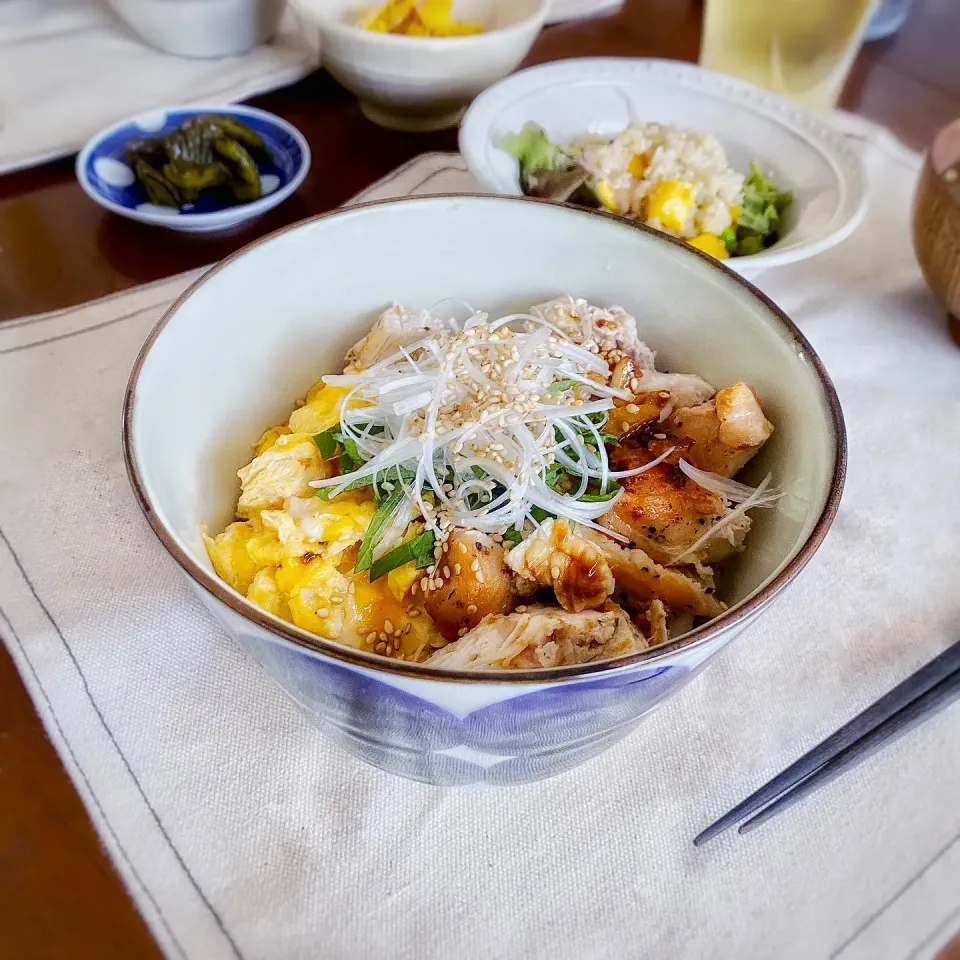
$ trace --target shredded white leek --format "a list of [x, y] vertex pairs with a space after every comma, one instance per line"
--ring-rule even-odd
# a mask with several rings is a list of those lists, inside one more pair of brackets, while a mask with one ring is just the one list
[[[608, 385], [610, 367], [595, 345], [579, 344], [537, 313], [512, 314], [492, 320], [477, 311], [464, 321], [449, 320], [445, 327], [362, 371], [324, 377], [324, 383], [349, 388], [342, 404], [340, 430], [345, 440], [352, 440], [365, 462], [351, 473], [314, 482], [313, 487], [332, 487], [331, 497], [361, 478], [402, 482], [413, 512], [438, 534], [453, 525], [499, 534], [536, 523], [535, 508], [599, 529], [594, 521], [612, 508], [622, 491], [605, 500], [580, 500], [592, 484], [605, 492], [610, 482], [643, 473], [650, 465], [627, 471], [611, 472], [601, 432], [614, 398], [629, 400], [632, 394]], [[548, 472], [557, 463], [574, 479], [574, 489], [564, 493], [550, 486]]]
[[[715, 537], [718, 533], [752, 508], [772, 506], [782, 495], [779, 491], [768, 489], [773, 476], [769, 473], [756, 488], [751, 488], [743, 484], [702, 471], [681, 460], [680, 465], [681, 470], [697, 483], [714, 492], [719, 493], [738, 505], [709, 528], [688, 547], [671, 560], [671, 564], [682, 564], [695, 555], [699, 548]], [[717, 482], [721, 482], [729, 492], [723, 493], [715, 487], [721, 485]], [[692, 475], [692, 471], [700, 475], [700, 479]], [[742, 495], [747, 491], [751, 491], [746, 496]]]
[[[699, 469], [681, 458], [678, 464], [682, 472], [700, 486], [723, 497], [729, 502], [735, 504], [741, 504], [755, 494], [758, 489], [723, 476]], [[767, 488], [761, 502], [754, 502], [753, 507], [769, 506], [781, 497], [779, 490]], [[769, 475], [765, 481], [769, 484]]]

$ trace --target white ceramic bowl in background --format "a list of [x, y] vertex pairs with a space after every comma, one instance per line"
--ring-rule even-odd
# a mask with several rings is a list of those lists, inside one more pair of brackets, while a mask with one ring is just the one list
[[653, 59], [588, 58], [567, 60], [531, 68], [503, 80], [476, 99], [464, 118], [460, 133], [460, 149], [472, 174], [486, 190], [520, 195], [517, 162], [497, 146], [501, 138], [531, 121], [545, 128], [552, 140], [562, 143], [588, 133], [613, 136], [631, 122], [650, 121], [714, 133], [725, 147], [730, 165], [746, 172], [752, 158], [782, 186], [795, 194], [780, 241], [758, 254], [724, 261], [728, 267], [744, 274], [805, 259], [838, 244], [856, 228], [866, 210], [867, 182], [862, 163], [842, 135], [825, 121], [789, 101], [740, 80], [701, 69], [693, 64]]
[[[836, 513], [843, 481], [845, 450], [843, 424], [833, 387], [809, 345], [782, 312], [747, 282], [686, 245], [614, 216], [546, 202], [505, 197], [450, 195], [360, 205], [302, 222], [242, 250], [209, 272], [173, 305], [147, 340], [130, 378], [124, 410], [124, 448], [131, 480], [148, 521], [214, 616], [319, 723], [351, 752], [392, 772], [437, 783], [512, 783], [544, 777], [572, 767], [625, 736], [639, 717], [673, 693], [774, 600], [816, 551]], [[786, 494], [772, 510], [759, 511], [745, 551], [723, 578], [722, 597], [732, 605], [722, 616], [663, 647], [633, 657], [551, 670], [455, 672], [391, 660], [321, 639], [268, 614], [216, 578], [201, 539], [201, 523], [217, 531], [233, 518], [238, 491], [237, 473], [265, 425], [286, 421], [294, 402], [324, 373], [341, 369], [346, 351], [393, 300], [416, 308], [455, 296], [494, 313], [526, 308], [563, 290], [602, 304], [619, 303], [637, 316], [641, 335], [658, 353], [664, 369], [696, 371], [718, 385], [745, 379], [756, 387], [777, 429], [751, 468], [753, 479], [769, 470]]]
[[146, 43], [164, 52], [188, 58], [218, 58], [243, 54], [271, 39], [276, 32], [286, 0], [106, 0], [114, 13], [123, 21]]
[[455, 19], [483, 23], [485, 30], [480, 34], [447, 38], [413, 37], [366, 31], [355, 25], [364, 5], [363, 0], [292, 0], [299, 13], [319, 25], [324, 66], [345, 87], [359, 97], [365, 115], [378, 124], [395, 129], [417, 131], [435, 130], [455, 125], [466, 105], [480, 92], [515, 69], [529, 51], [543, 25], [551, 0], [456, 0], [453, 10]]

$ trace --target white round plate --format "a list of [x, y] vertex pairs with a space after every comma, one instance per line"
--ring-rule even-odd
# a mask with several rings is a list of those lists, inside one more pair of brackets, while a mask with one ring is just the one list
[[867, 183], [863, 165], [842, 134], [825, 121], [785, 99], [740, 80], [705, 70], [693, 64], [655, 59], [588, 58], [559, 61], [519, 72], [488, 89], [473, 102], [462, 123], [458, 145], [472, 174], [485, 189], [498, 193], [521, 194], [516, 161], [497, 146], [501, 138], [531, 122], [541, 125], [552, 140], [562, 143], [588, 133], [614, 136], [630, 122], [650, 121], [710, 132], [721, 139], [732, 167], [747, 172], [751, 158], [783, 188], [793, 191], [794, 200], [785, 217], [785, 227], [778, 242], [759, 254], [723, 261], [742, 274], [802, 260], [836, 245], [853, 231], [866, 211]]
[[[223, 231], [260, 216], [281, 203], [296, 191], [306, 176], [311, 162], [310, 149], [303, 135], [288, 122], [273, 114], [247, 106], [202, 104], [187, 106], [174, 106], [147, 112], [120, 122], [102, 131], [92, 138], [78, 155], [75, 166], [77, 178], [82, 188], [96, 203], [117, 214], [143, 223], [160, 226], [176, 231], [196, 233]], [[237, 204], [210, 193], [202, 194], [196, 204], [181, 209], [152, 205], [126, 162], [126, 146], [132, 140], [169, 134], [191, 116], [210, 113], [234, 116], [258, 132], [270, 153], [270, 162], [259, 162], [262, 196], [253, 202]]]

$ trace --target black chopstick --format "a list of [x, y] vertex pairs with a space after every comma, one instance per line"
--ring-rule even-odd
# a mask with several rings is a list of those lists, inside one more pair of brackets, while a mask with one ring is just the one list
[[[804, 784], [836, 758], [886, 724], [907, 707], [919, 701], [920, 705], [907, 716], [914, 718], [908, 727], [895, 725], [891, 734], [867, 740], [867, 745], [876, 744], [873, 748], [902, 733], [951, 701], [954, 688], [949, 685], [934, 696], [933, 691], [960, 672], [960, 642], [956, 642], [943, 652], [798, 760], [694, 838], [694, 844], [698, 846], [768, 806], [799, 784], [803, 784], [803, 791], [796, 799], [808, 794], [820, 784]], [[850, 755], [833, 766], [823, 782], [828, 782], [870, 753], [851, 751]], [[777, 810], [784, 809], [784, 803], [775, 805]], [[758, 826], [774, 813], [759, 821]]]
[[922, 694], [902, 709], [826, 762], [812, 774], [740, 826], [738, 832], [743, 834], [751, 831], [811, 793], [835, 779], [864, 759], [879, 751], [883, 746], [906, 733], [960, 697], [960, 668], [939, 684]]

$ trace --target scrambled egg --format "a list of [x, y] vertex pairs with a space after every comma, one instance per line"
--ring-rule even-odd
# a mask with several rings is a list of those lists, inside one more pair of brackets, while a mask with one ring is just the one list
[[390, 0], [385, 4], [365, 12], [357, 24], [364, 29], [376, 32], [400, 34], [412, 36], [449, 37], [480, 33], [484, 28], [478, 23], [456, 21], [452, 17], [453, 0]]
[[690, 184], [675, 179], [656, 183], [646, 197], [646, 216], [648, 220], [656, 220], [665, 227], [678, 233], [681, 232], [695, 209], [694, 189]]
[[704, 233], [689, 240], [688, 243], [692, 246], [718, 259], [725, 259], [729, 257], [729, 252], [720, 237], [714, 234]]
[[312, 436], [337, 424], [346, 390], [320, 384], [314, 386], [286, 424], [270, 427], [254, 445], [254, 459], [237, 473], [242, 485], [236, 513], [238, 519], [215, 537], [203, 535], [214, 570], [232, 588], [272, 614], [324, 638], [408, 660], [423, 659], [433, 650], [429, 643], [439, 635], [431, 620], [414, 604], [412, 587], [420, 574], [410, 563], [371, 583], [367, 573], [353, 574], [357, 553], [376, 509], [371, 487], [344, 493], [329, 501], [316, 497], [309, 481], [335, 475], [335, 463], [324, 461]]

